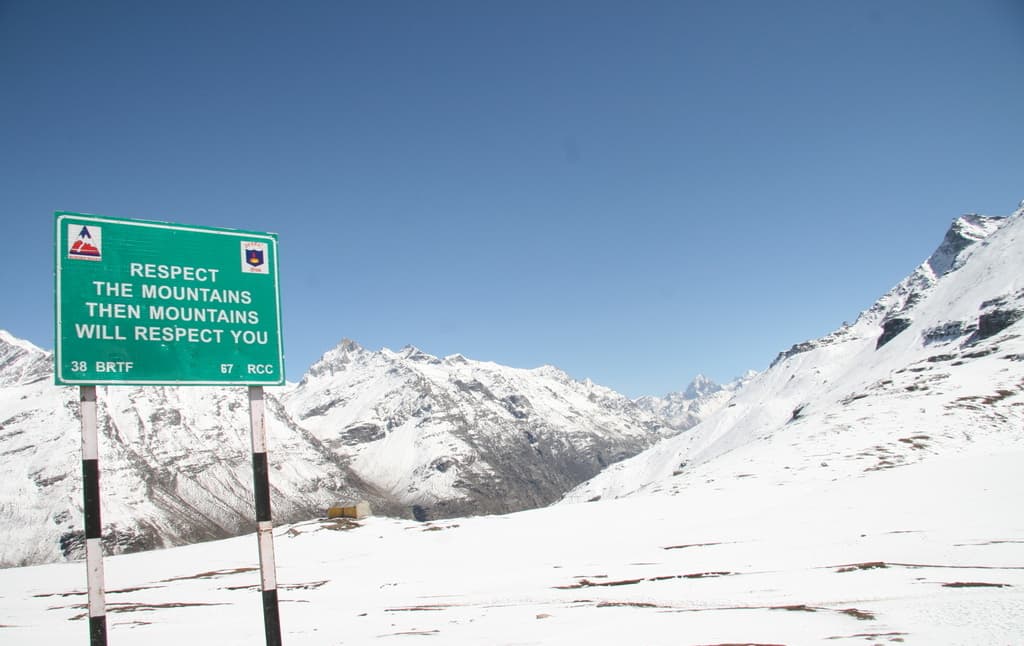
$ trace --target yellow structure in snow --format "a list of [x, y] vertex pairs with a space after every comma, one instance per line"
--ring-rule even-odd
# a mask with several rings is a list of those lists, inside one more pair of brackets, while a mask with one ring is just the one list
[[372, 515], [370, 504], [365, 501], [361, 501], [353, 506], [349, 506], [338, 504], [329, 507], [327, 511], [327, 516], [329, 519], [338, 518], [345, 518], [362, 519]]

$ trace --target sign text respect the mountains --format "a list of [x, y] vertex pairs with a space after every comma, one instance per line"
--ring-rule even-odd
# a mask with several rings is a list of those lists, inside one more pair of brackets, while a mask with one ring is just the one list
[[271, 385], [284, 383], [283, 351], [281, 337], [277, 237], [273, 234], [56, 212], [56, 294], [55, 379], [57, 384], [212, 384]]

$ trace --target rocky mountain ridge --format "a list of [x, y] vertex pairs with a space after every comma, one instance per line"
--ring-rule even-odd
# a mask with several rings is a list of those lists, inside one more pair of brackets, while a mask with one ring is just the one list
[[[546, 505], [609, 464], [639, 452], [675, 430], [609, 388], [574, 380], [552, 366], [523, 371], [455, 356], [438, 359], [413, 348], [372, 352], [347, 339], [316, 363], [300, 383], [266, 390], [274, 522], [293, 522], [319, 516], [334, 501], [367, 499], [378, 513], [422, 518], [511, 511]], [[112, 552], [136, 551], [235, 535], [252, 530], [251, 461], [247, 396], [244, 388], [99, 387], [100, 458], [105, 546]], [[78, 390], [52, 384], [52, 354], [0, 331], [0, 460], [8, 474], [0, 488], [0, 565], [11, 566], [79, 557], [83, 546]]]
[[418, 517], [505, 512], [547, 504], [608, 465], [638, 452], [675, 431], [618, 393], [588, 381], [578, 382], [551, 365], [528, 370], [472, 361], [458, 354], [440, 359], [412, 347], [372, 352], [346, 339], [321, 358], [297, 386], [281, 397], [287, 410], [365, 480], [401, 503], [415, 508]]

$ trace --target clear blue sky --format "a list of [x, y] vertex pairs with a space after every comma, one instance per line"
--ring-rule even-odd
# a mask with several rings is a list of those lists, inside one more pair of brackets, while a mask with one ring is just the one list
[[749, 368], [764, 369], [779, 351], [850, 321], [937, 247], [951, 219], [965, 212], [1009, 214], [1024, 194], [1024, 2], [1009, 0], [626, 2], [63, 2], [0, 0], [0, 328], [52, 348], [52, 211], [63, 210], [276, 232], [280, 239], [286, 361], [291, 380], [346, 336], [371, 349], [411, 344], [437, 356], [456, 353], [524, 368], [549, 363], [632, 396], [679, 390], [698, 371], [722, 382]]

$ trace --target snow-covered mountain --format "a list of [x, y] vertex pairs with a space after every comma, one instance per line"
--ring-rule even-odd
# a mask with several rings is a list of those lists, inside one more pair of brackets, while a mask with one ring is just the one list
[[801, 343], [780, 354], [769, 369], [753, 378], [727, 405], [686, 433], [670, 439], [650, 450], [614, 466], [566, 497], [570, 500], [618, 497], [641, 491], [684, 490], [696, 483], [748, 477], [773, 486], [807, 479], [813, 472], [828, 480], [851, 477], [987, 446], [1015, 446], [1024, 440], [1024, 206], [1010, 217], [963, 216], [955, 220], [935, 253], [855, 320], [825, 337]]
[[681, 431], [691, 428], [710, 415], [728, 404], [736, 393], [758, 373], [750, 371], [722, 386], [702, 374], [698, 374], [683, 391], [670, 393], [663, 397], [644, 396], [634, 400], [640, 408], [663, 420], [673, 429]]
[[360, 478], [400, 504], [414, 508], [417, 518], [514, 511], [548, 504], [608, 465], [637, 453], [674, 431], [625, 397], [589, 381], [578, 382], [551, 365], [529, 370], [470, 360], [458, 354], [440, 359], [411, 347], [395, 352], [385, 349], [374, 353], [347, 339], [316, 363], [297, 387], [281, 397], [289, 413], [341, 458]]
[[[110, 552], [135, 551], [241, 534], [252, 529], [252, 465], [246, 389], [100, 387], [99, 392], [99, 428], [104, 540]], [[11, 358], [0, 365], [0, 453], [5, 474], [0, 491], [0, 521], [3, 527], [0, 545], [0, 565], [6, 566], [77, 557], [83, 548], [80, 432], [78, 389], [53, 386], [51, 355], [7, 335], [0, 339], [0, 357]], [[267, 420], [274, 470], [271, 480], [275, 517], [282, 521], [306, 519], [321, 514], [324, 506], [336, 499], [363, 497], [379, 500], [326, 448], [292, 421], [272, 395], [268, 397]]]
[[30, 383], [51, 377], [52, 355], [44, 351], [27, 341], [15, 338], [4, 330], [0, 330], [0, 387]]
[[[517, 510], [548, 504], [609, 464], [644, 450], [672, 430], [619, 394], [591, 383], [574, 381], [557, 369], [518, 370], [455, 356], [440, 360], [415, 350], [369, 352], [348, 341], [323, 356], [299, 385], [266, 390], [274, 521], [293, 522], [319, 516], [332, 502], [367, 499], [379, 513], [420, 518]], [[237, 535], [253, 527], [252, 475], [247, 396], [244, 388], [100, 387], [100, 460], [105, 545], [111, 552], [134, 551]], [[3, 331], [0, 335], [0, 458], [6, 474], [0, 490], [0, 567], [78, 557], [83, 545], [78, 389], [52, 385], [52, 355]]]

